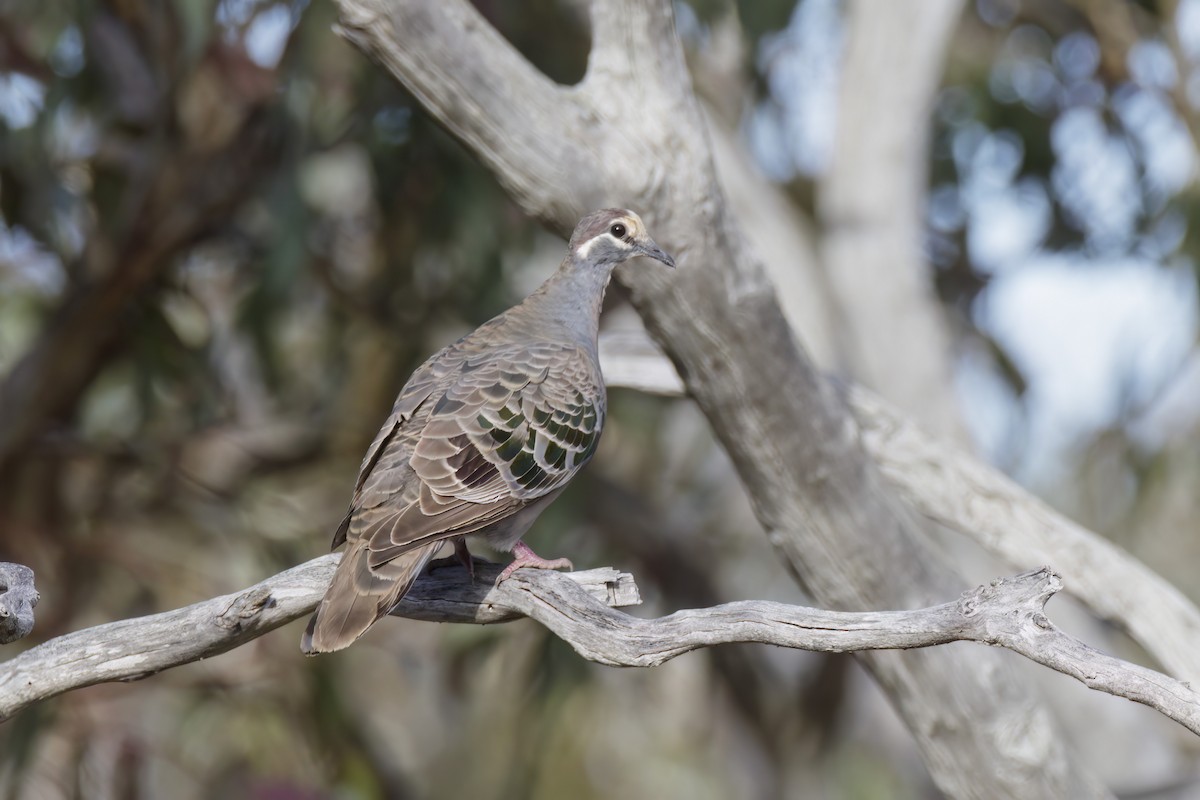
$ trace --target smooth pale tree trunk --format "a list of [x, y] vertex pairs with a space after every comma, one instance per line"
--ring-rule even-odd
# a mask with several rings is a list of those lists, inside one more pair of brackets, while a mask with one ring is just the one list
[[892, 402], [934, 434], [963, 439], [952, 385], [949, 336], [924, 255], [924, 217], [929, 170], [930, 118], [940, 83], [946, 47], [960, 16], [962, 0], [926, 0], [882, 3], [858, 0], [848, 4], [846, 52], [840, 80], [834, 155], [818, 191], [822, 261], [837, 309], [839, 344], [856, 379]]

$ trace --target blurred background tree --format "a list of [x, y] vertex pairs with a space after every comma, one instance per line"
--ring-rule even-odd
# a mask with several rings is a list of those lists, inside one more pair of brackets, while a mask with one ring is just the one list
[[[334, 34], [331, 5], [251, 0], [51, 3], [11, 0], [0, 9], [0, 554], [35, 568], [43, 597], [34, 640], [227, 592], [322, 552], [344, 509], [358, 460], [406, 376], [426, 355], [522, 297], [559, 261], [562, 243], [527, 220], [493, 180], [385, 74]], [[1200, 4], [989, 0], [908, 7], [878, 42], [865, 33], [892, 11], [833, 0], [697, 0], [675, 6], [698, 91], [707, 102], [723, 180], [770, 266], [799, 334], [821, 364], [875, 387], [943, 435], [960, 436], [1085, 524], [1112, 537], [1200, 601], [1200, 524], [1196, 523], [1200, 405], [1195, 240]], [[390, 621], [340, 657], [302, 660], [298, 626], [135, 686], [98, 686], [38, 705], [0, 728], [0, 786], [9, 797], [162, 797], [936, 797], [904, 727], [850, 658], [732, 646], [694, 654], [652, 671], [614, 671], [585, 663], [532, 622], [487, 629]], [[691, 404], [614, 389], [612, 418], [596, 462], [544, 516], [530, 539], [583, 565], [615, 564], [638, 575], [650, 614], [748, 597], [804, 601], [760, 533], [726, 459]], [[1200, 774], [1200, 746], [1154, 713], [1037, 673], [1051, 685], [1071, 742], [1116, 791], [1187, 798]], [[581, 3], [475, 3], [533, 64], [560, 83], [579, 81], [587, 64], [588, 20]], [[1131, 658], [1135, 646], [1080, 614], [1077, 622]], [[608, 327], [637, 325], [620, 292], [611, 293]], [[918, 33], [932, 43], [923, 61], [902, 49]], [[1000, 573], [974, 553], [979, 579]]]

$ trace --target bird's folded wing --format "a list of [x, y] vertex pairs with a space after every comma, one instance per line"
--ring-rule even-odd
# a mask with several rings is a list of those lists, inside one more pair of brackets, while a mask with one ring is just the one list
[[[345, 524], [351, 541], [368, 540], [371, 566], [380, 566], [408, 551], [445, 538], [477, 531], [514, 513], [531, 502], [562, 487], [586, 462], [596, 449], [605, 411], [602, 383], [592, 363], [580, 349], [558, 345], [537, 345], [508, 348], [454, 358], [439, 384], [420, 391], [425, 396], [402, 410], [400, 402], [366, 458], [354, 504]], [[400, 398], [415, 396], [409, 390], [419, 373]]]

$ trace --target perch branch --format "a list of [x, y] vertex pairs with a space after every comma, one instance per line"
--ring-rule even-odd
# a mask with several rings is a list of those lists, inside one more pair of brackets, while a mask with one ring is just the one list
[[850, 391], [849, 402], [860, 422], [864, 443], [892, 487], [920, 513], [964, 534], [1017, 568], [1039, 563], [1073, 564], [1070, 593], [1087, 605], [1096, 615], [1120, 627], [1150, 652], [1169, 672], [1188, 682], [1200, 682], [1200, 611], [1181, 591], [1122, 548], [1064, 516], [999, 471], [953, 446], [929, 436], [875, 395], [858, 387]]
[[[760, 643], [805, 650], [832, 652], [919, 648], [959, 641], [972, 641], [1007, 648], [1098, 690], [1148, 705], [1200, 735], [1200, 694], [1187, 685], [1160, 673], [1105, 655], [1058, 630], [1043, 613], [1046, 602], [1063, 587], [1061, 577], [1047, 568], [996, 581], [963, 594], [957, 601], [912, 611], [837, 612], [764, 601], [744, 601], [678, 612], [658, 619], [638, 619], [611, 608], [641, 602], [632, 577], [609, 567], [577, 573], [521, 570], [500, 587], [493, 584], [498, 568], [488, 564], [473, 583], [457, 568], [435, 570], [423, 577], [393, 614], [427, 621], [495, 623], [527, 616], [538, 621], [588, 660], [612, 666], [653, 667], [690, 651], [725, 643]], [[107, 681], [131, 680], [227, 651], [310, 612], [318, 602], [338, 559], [332, 555], [310, 561], [247, 589], [170, 612], [98, 626], [54, 639], [0, 665], [0, 721], [33, 702], [76, 688]]]
[[[243, 590], [163, 613], [105, 624], [57, 637], [0, 664], [0, 722], [30, 704], [75, 689], [106, 682], [137, 680], [170, 668], [221, 654], [312, 612], [328, 586], [341, 554], [330, 554], [307, 562]], [[500, 567], [480, 564], [476, 569], [477, 581], [471, 584], [461, 569], [434, 569], [420, 579], [392, 614], [434, 622], [500, 623], [518, 618], [522, 614], [508, 603], [509, 585], [493, 586]], [[597, 604], [631, 605], [641, 602], [632, 576], [609, 568], [570, 573], [563, 577]]]

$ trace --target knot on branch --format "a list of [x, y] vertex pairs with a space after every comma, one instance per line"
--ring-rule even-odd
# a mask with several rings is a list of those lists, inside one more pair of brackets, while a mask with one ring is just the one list
[[982, 624], [990, 632], [992, 642], [1001, 630], [1010, 634], [1024, 624], [1032, 623], [1038, 629], [1048, 630], [1054, 628], [1044, 613], [1044, 607], [1050, 598], [1064, 587], [1061, 576], [1049, 567], [1043, 567], [1014, 576], [997, 579], [964, 593], [957, 602], [957, 611], [964, 620], [970, 620], [974, 625]]
[[964, 593], [959, 600], [959, 609], [966, 617], [976, 613], [982, 608], [992, 606], [1023, 607], [1035, 613], [1040, 613], [1049, 599], [1064, 588], [1061, 576], [1047, 565], [1015, 576], [997, 579]]
[[20, 564], [0, 562], [0, 644], [6, 644], [20, 639], [31, 633], [34, 623], [33, 609], [41, 598], [34, 586], [34, 572], [29, 568]]
[[246, 622], [257, 617], [265, 610], [274, 606], [275, 602], [268, 587], [259, 585], [237, 596], [220, 616], [215, 620], [220, 627], [233, 630], [240, 630]]

